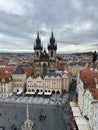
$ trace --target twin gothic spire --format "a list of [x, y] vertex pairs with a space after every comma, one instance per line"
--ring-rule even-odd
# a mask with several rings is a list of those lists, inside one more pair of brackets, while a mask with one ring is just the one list
[[[55, 43], [55, 39], [53, 35], [53, 31], [52, 31], [50, 39], [50, 43], [48, 45], [48, 50], [57, 50], [57, 44]], [[37, 32], [36, 44], [34, 46], [34, 50], [42, 50], [43, 48], [43, 46], [41, 44], [41, 40], [39, 36], [39, 32]]]
[[41, 44], [41, 40], [39, 36], [39, 32], [37, 33], [36, 44], [34, 46], [34, 50], [42, 50], [43, 48], [43, 46]]

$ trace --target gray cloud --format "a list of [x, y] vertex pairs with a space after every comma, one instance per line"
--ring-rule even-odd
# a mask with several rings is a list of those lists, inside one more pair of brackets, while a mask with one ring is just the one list
[[[42, 0], [20, 0], [15, 0], [17, 1], [11, 0], [3, 0], [0, 4], [0, 45], [2, 49], [0, 51], [8, 50], [11, 51], [18, 51], [18, 49], [22, 51], [31, 51], [31, 49], [33, 53], [33, 45], [35, 41], [37, 32], [39, 29], [40, 35], [40, 36], [45, 47], [47, 46], [51, 34], [51, 30], [53, 29], [56, 40], [58, 44], [58, 52], [69, 52], [88, 51], [96, 49], [98, 38], [98, 28], [97, 24], [98, 18], [98, 0], [67, 0], [48, 0], [50, 1]], [[82, 48], [81, 50], [77, 48]]]

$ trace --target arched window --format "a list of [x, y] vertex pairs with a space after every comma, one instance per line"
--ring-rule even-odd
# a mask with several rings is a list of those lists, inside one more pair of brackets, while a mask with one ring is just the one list
[[58, 92], [57, 90], [56, 94], [60, 94], [59, 90]]
[[30, 88], [29, 90], [28, 88], [28, 92], [31, 92]]
[[39, 92], [38, 88], [36, 92], [38, 93]]
[[54, 91], [53, 89], [52, 94], [55, 94], [55, 90]]
[[43, 75], [46, 75], [47, 71], [47, 66], [44, 62], [43, 67]]
[[39, 52], [37, 52], [37, 57], [39, 57]]
[[51, 51], [51, 57], [53, 57], [53, 51]]

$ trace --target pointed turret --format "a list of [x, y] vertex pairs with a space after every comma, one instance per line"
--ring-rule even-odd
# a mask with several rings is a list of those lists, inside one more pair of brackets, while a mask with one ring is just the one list
[[55, 39], [53, 35], [53, 31], [52, 31], [50, 39], [50, 44], [48, 46], [48, 50], [57, 50], [57, 44], [55, 43]]
[[24, 74], [25, 73], [23, 69], [22, 70], [22, 65], [20, 65], [22, 64], [18, 65], [16, 69], [13, 73], [14, 74], [19, 74], [17, 75], [21, 74]]
[[42, 50], [43, 48], [41, 44], [41, 40], [39, 36], [39, 32], [37, 32], [36, 44], [34, 46], [34, 50]]
[[50, 44], [53, 45], [54, 45], [55, 41], [55, 39], [53, 35], [53, 31], [52, 31], [50, 40]]

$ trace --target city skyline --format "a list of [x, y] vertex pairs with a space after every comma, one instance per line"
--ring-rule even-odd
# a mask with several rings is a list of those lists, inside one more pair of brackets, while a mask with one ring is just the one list
[[0, 52], [34, 52], [33, 48], [37, 33], [39, 30], [40, 37], [43, 44], [46, 48], [49, 41], [51, 34], [52, 29], [58, 46], [58, 50], [57, 53], [70, 53], [79, 52], [94, 51], [94, 50], [98, 51], [96, 48], [98, 39], [97, 37], [98, 31], [97, 23], [98, 19], [98, 1], [96, 0], [81, 0], [62, 0], [62, 2], [59, 0], [51, 1], [40, 0], [36, 1], [32, 0], [25, 1], [27, 0], [15, 0], [17, 1], [11, 0], [4, 0], [0, 1]]

